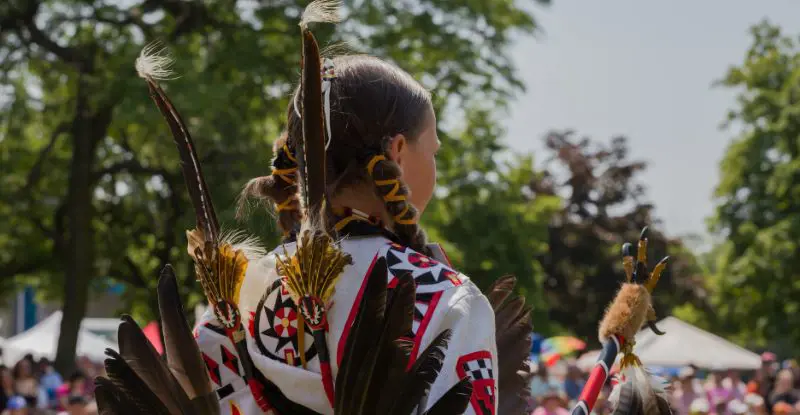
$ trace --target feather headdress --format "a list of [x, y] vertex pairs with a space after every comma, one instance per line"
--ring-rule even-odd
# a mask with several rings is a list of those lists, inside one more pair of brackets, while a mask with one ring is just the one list
[[599, 339], [604, 346], [599, 358], [572, 414], [577, 415], [585, 415], [589, 414], [616, 358], [618, 353], [622, 353], [619, 376], [615, 380], [615, 385], [609, 400], [614, 406], [614, 413], [618, 415], [665, 415], [671, 413], [665, 391], [666, 382], [646, 371], [639, 359], [634, 353], [635, 335], [646, 324], [658, 335], [664, 335], [655, 325], [656, 318], [651, 295], [666, 265], [668, 257], [663, 258], [649, 273], [647, 265], [647, 227], [641, 232], [635, 256], [633, 246], [630, 242], [623, 245], [623, 266], [626, 276], [626, 281], [608, 307], [599, 327]]

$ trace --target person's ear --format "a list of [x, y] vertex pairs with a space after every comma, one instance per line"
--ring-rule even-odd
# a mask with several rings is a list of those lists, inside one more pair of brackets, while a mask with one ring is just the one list
[[403, 162], [407, 155], [408, 148], [409, 144], [406, 138], [403, 134], [398, 134], [392, 137], [388, 151], [388, 157], [402, 168]]

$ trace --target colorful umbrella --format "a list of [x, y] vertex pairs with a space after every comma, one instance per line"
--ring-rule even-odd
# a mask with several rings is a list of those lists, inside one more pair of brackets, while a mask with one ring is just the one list
[[548, 366], [551, 366], [557, 362], [561, 357], [586, 349], [586, 343], [574, 337], [568, 336], [555, 336], [544, 340], [541, 345], [541, 360], [545, 361]]

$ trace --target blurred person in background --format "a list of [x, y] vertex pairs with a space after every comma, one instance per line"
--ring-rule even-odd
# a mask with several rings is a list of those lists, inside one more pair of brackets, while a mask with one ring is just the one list
[[693, 368], [688, 366], [681, 369], [678, 375], [679, 382], [671, 392], [672, 400], [671, 404], [676, 413], [682, 415], [689, 414], [691, 405], [699, 397], [703, 397], [699, 394], [695, 384], [695, 377], [696, 373]]
[[708, 402], [704, 397], [701, 397], [696, 399], [691, 403], [688, 414], [691, 415], [710, 415], [710, 406]]
[[[719, 414], [727, 413], [726, 410], [728, 403], [732, 398], [730, 391], [723, 387], [721, 374], [719, 370], [715, 369], [708, 374], [707, 380], [705, 385], [705, 389], [707, 396], [707, 400], [711, 405], [712, 413]], [[721, 412], [718, 410], [722, 408]]]
[[780, 414], [789, 414], [793, 415], [798, 413], [797, 408], [785, 402], [779, 402], [773, 406], [772, 413], [777, 415]]
[[754, 379], [759, 382], [760, 387], [759, 394], [764, 397], [770, 396], [775, 380], [776, 372], [776, 356], [770, 352], [764, 352], [761, 356], [762, 364], [761, 368], [757, 370]]
[[14, 383], [14, 388], [15, 394], [24, 397], [29, 407], [36, 407], [39, 400], [39, 384], [37, 380], [33, 375], [31, 360], [28, 360], [27, 356], [16, 364], [13, 371]]
[[794, 388], [795, 381], [794, 376], [791, 370], [783, 369], [777, 375], [774, 387], [767, 400], [768, 410], [771, 406], [773, 412], [776, 412], [775, 406], [781, 403], [785, 403], [792, 407], [796, 405], [800, 402], [800, 392]]
[[78, 369], [83, 375], [84, 382], [83, 383], [83, 392], [84, 396], [93, 396], [94, 392], [94, 381], [87, 381], [90, 379], [94, 379], [100, 374], [98, 368], [103, 365], [92, 362], [87, 356], [83, 356], [78, 359]]
[[566, 394], [569, 401], [576, 400], [582, 391], [586, 381], [583, 378], [583, 374], [579, 368], [574, 365], [568, 366], [564, 382], [564, 387], [563, 389]]
[[746, 413], [757, 415], [767, 415], [768, 413], [765, 401], [763, 397], [757, 393], [748, 393], [744, 401], [748, 408], [748, 412]]
[[7, 403], [14, 394], [13, 383], [13, 379], [11, 371], [9, 368], [3, 365], [0, 365], [0, 411], [6, 409]]
[[566, 409], [567, 403], [566, 396], [560, 388], [556, 387], [551, 387], [540, 397], [540, 406], [535, 409], [532, 413], [532, 415], [569, 415], [569, 411]]
[[537, 370], [531, 380], [531, 393], [536, 402], [541, 402], [540, 398], [554, 388], [560, 388], [561, 385], [554, 379], [550, 377], [547, 366], [544, 361], [539, 361]]
[[56, 390], [63, 384], [63, 379], [60, 374], [56, 372], [51, 362], [46, 358], [42, 358], [39, 362], [39, 369], [41, 376], [39, 383], [44, 402], [39, 402], [39, 407], [55, 408], [58, 403], [56, 394]]
[[738, 370], [729, 369], [726, 376], [722, 382], [722, 387], [728, 391], [732, 399], [740, 400], [744, 398], [746, 391], [746, 387], [745, 383], [741, 380], [741, 376]]
[[58, 415], [86, 415], [90, 414], [89, 409], [89, 403], [86, 397], [82, 396], [71, 396], [68, 401], [66, 406], [66, 410], [59, 412]]
[[13, 396], [8, 400], [6, 409], [2, 413], [2, 415], [27, 415], [29, 414], [27, 402], [25, 397], [19, 396]]

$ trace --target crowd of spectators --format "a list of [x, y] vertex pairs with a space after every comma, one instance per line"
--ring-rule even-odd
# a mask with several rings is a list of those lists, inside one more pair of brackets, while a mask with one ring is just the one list
[[0, 365], [0, 415], [89, 415], [98, 414], [93, 397], [94, 379], [102, 369], [102, 365], [97, 365], [84, 358], [78, 360], [77, 364], [78, 370], [65, 378], [55, 370], [51, 362], [45, 358], [37, 360], [30, 354], [11, 366]]
[[[676, 373], [667, 376], [668, 386], [666, 393], [673, 411], [677, 415], [793, 414], [800, 415], [800, 366], [793, 360], [778, 362], [773, 354], [765, 353], [762, 357], [762, 366], [758, 371], [744, 372], [735, 370], [703, 369], [693, 366], [684, 367]], [[589, 375], [573, 365], [568, 365], [565, 372], [557, 376], [552, 374], [546, 365], [540, 364], [531, 382], [534, 410], [532, 415], [567, 415], [579, 396]], [[593, 410], [593, 414], [611, 414], [611, 405], [606, 401], [611, 391], [610, 381], [604, 387]]]

